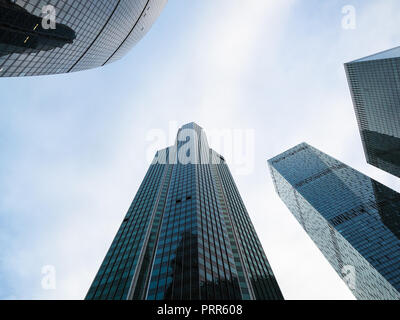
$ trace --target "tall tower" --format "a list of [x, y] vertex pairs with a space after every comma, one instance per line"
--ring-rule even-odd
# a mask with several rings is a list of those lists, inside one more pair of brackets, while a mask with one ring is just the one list
[[79, 71], [99, 67], [119, 59], [127, 53], [149, 30], [161, 12], [167, 0], [97, 0], [93, 1], [81, 0], [0, 0], [0, 77], [10, 77], [55, 74]]
[[235, 300], [248, 299], [284, 299], [224, 158], [208, 147], [207, 139], [201, 127], [193, 122], [180, 127], [174, 146], [158, 151], [89, 290], [86, 299], [123, 299], [178, 300], [231, 299]]
[[303, 143], [267, 161], [277, 193], [330, 263], [335, 270], [343, 279], [358, 299], [400, 299], [400, 194], [364, 175], [352, 168], [308, 145]]
[[400, 178], [400, 46], [393, 49], [379, 53], [345, 64], [345, 68], [356, 114], [365, 154], [367, 162]]

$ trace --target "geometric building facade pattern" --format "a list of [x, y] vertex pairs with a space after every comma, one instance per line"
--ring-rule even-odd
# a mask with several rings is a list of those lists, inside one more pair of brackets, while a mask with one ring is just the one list
[[126, 54], [148, 31], [161, 12], [167, 0], [17, 0], [0, 0], [0, 77], [11, 77], [55, 74], [73, 72], [102, 66], [117, 60]]
[[284, 299], [266, 256], [224, 158], [209, 147], [203, 129], [195, 123], [190, 123], [180, 127], [174, 146], [158, 151], [87, 294], [86, 299], [211, 300], [217, 299], [232, 300], [270, 300]]
[[352, 97], [367, 162], [400, 178], [400, 47], [392, 49], [345, 64], [345, 68]]
[[400, 299], [400, 194], [307, 144], [303, 143], [269, 160], [268, 163], [276, 191], [285, 204], [339, 275], [346, 283], [357, 299]]

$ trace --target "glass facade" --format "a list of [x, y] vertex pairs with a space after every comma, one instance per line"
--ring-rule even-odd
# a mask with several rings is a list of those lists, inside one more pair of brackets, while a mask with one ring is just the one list
[[[73, 72], [98, 67], [119, 59], [143, 37], [160, 14], [167, 0], [18, 0], [0, 0], [0, 77], [7, 77], [41, 75]], [[56, 21], [53, 26], [50, 21]]]
[[400, 47], [399, 47], [345, 64], [348, 81], [353, 100], [366, 158], [369, 163], [400, 178]]
[[[352, 168], [308, 145], [303, 143], [269, 160], [268, 163], [277, 193], [337, 272], [349, 286], [356, 298], [361, 299], [400, 299], [400, 194], [364, 175]], [[348, 274], [348, 270], [353, 270], [352, 274]]]
[[120, 228], [87, 294], [86, 299], [137, 299], [160, 300], [215, 300], [283, 299], [281, 292], [224, 158], [209, 148], [204, 131], [196, 123], [190, 123], [179, 129], [175, 145], [166, 149], [158, 151]]

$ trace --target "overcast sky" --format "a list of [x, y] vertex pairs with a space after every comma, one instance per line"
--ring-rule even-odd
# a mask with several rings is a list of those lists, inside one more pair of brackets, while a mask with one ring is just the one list
[[[344, 62], [400, 45], [400, 2], [396, 0], [278, 0], [218, 0], [170, 0], [154, 26], [141, 42], [122, 60], [102, 68], [67, 75], [0, 79], [0, 298], [35, 299], [83, 299], [148, 168], [148, 158], [154, 148], [163, 148], [170, 144], [178, 126], [195, 121], [209, 133], [224, 129], [228, 132], [250, 133], [255, 137], [249, 145], [234, 139], [234, 149], [249, 146], [246, 166], [225, 145], [215, 146], [210, 138], [210, 146], [225, 156], [284, 295], [288, 299], [353, 299], [351, 293], [275, 193], [267, 167], [268, 159], [304, 141], [400, 192], [400, 180], [366, 163], [343, 67]], [[42, 268], [47, 265], [55, 266], [56, 274], [56, 290], [42, 289]], [[352, 4], [356, 10], [356, 29], [342, 29], [342, 7]], [[165, 141], [153, 139], [155, 131], [165, 133]]]

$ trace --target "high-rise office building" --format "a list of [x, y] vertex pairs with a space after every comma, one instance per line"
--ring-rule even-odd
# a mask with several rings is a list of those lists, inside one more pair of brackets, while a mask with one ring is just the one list
[[174, 146], [158, 151], [87, 294], [86, 299], [210, 300], [217, 299], [247, 300], [252, 299], [284, 299], [231, 174], [223, 157], [209, 147], [203, 129], [194, 123], [190, 123], [180, 128]]
[[346, 283], [357, 299], [400, 299], [400, 194], [307, 144], [303, 143], [267, 161], [277, 193], [336, 271]]
[[127, 53], [148, 31], [161, 12], [167, 0], [10, 0], [0, 0], [0, 77], [28, 76], [65, 73], [83, 70], [98, 67], [115, 61]]
[[365, 154], [368, 163], [388, 172], [400, 178], [400, 47], [392, 49], [345, 64], [345, 68], [356, 114]]

